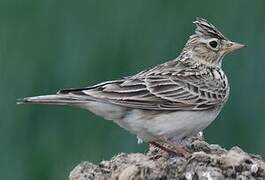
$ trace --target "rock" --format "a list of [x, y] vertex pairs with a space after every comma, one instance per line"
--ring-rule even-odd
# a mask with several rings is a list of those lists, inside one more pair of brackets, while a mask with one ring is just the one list
[[89, 180], [93, 179], [98, 180], [103, 180], [112, 179], [119, 180], [152, 179], [163, 180], [170, 179], [205, 180], [212, 180], [237, 179], [246, 180], [250, 179], [261, 180], [265, 180], [265, 161], [259, 156], [246, 153], [238, 147], [234, 147], [227, 151], [218, 145], [210, 145], [204, 141], [196, 139], [188, 147], [192, 154], [192, 156], [187, 159], [186, 158], [166, 153], [151, 146], [148, 153], [144, 154], [140, 153], [136, 153], [128, 154], [122, 153], [114, 157], [108, 161], [102, 161], [99, 165], [95, 165], [89, 162], [83, 162], [74, 168], [70, 174], [70, 180]]

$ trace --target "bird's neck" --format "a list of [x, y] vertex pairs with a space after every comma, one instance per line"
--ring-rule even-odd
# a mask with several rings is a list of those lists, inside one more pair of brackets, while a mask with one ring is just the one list
[[180, 55], [177, 59], [184, 62], [184, 64], [186, 60], [186, 63], [191, 64], [199, 64], [204, 65], [210, 67], [216, 67], [221, 68], [222, 66], [222, 60], [224, 56], [216, 57], [214, 58], [217, 58], [213, 61], [211, 61], [207, 60], [207, 54], [204, 55], [204, 56], [195, 52], [188, 48], [184, 48]]

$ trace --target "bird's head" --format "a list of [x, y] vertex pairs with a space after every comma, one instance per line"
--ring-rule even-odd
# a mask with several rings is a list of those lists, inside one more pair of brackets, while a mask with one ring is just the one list
[[212, 66], [221, 66], [223, 57], [227, 54], [243, 47], [244, 47], [244, 45], [234, 42], [231, 41], [227, 38], [213, 25], [206, 20], [198, 17], [194, 23], [196, 26], [195, 34], [191, 36], [190, 37], [184, 48], [183, 53], [188, 53], [192, 58], [192, 59], [201, 63], [206, 64]]

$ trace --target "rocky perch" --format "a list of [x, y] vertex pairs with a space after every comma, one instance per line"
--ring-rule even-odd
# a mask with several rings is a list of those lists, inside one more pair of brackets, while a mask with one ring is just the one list
[[70, 180], [91, 180], [89, 179], [102, 180], [112, 179], [119, 180], [154, 179], [169, 180], [176, 179], [185, 180], [183, 179], [192, 180], [217, 180], [230, 179], [245, 180], [249, 179], [258, 180], [265, 180], [265, 163], [261, 156], [246, 153], [238, 147], [234, 147], [229, 150], [224, 149], [218, 145], [210, 145], [204, 141], [199, 140], [195, 140], [188, 147], [192, 153], [192, 156], [187, 159], [182, 157], [171, 155], [165, 152], [160, 151], [153, 147], [150, 147], [148, 154], [136, 153], [128, 154], [122, 153], [114, 157], [108, 161], [103, 161], [98, 165], [96, 165], [86, 161], [81, 163], [74, 168], [70, 174]]

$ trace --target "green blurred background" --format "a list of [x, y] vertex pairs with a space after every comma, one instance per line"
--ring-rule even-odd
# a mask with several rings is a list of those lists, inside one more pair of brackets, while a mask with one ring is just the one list
[[110, 158], [120, 152], [145, 152], [148, 145], [137, 145], [136, 138], [116, 125], [84, 110], [68, 107], [25, 105], [15, 105], [16, 98], [28, 96], [53, 93], [62, 88], [77, 87], [89, 85], [102, 81], [115, 79], [133, 74], [148, 67], [174, 58], [178, 55], [187, 39], [195, 31], [192, 22], [197, 16], [206, 18], [213, 22], [228, 38], [245, 44], [249, 46], [224, 58], [224, 68], [229, 78], [231, 85], [231, 95], [227, 104], [218, 118], [205, 132], [207, 141], [211, 143], [217, 143], [227, 148], [237, 145], [249, 152], [265, 155], [265, 111], [264, 107], [265, 97], [265, 50], [265, 1], [234, 0], [207, 1], [125, 0], [77, 0], [73, 1], [57, 0], [0, 0], [0, 99], [0, 178], [6, 180], [67, 179], [70, 170], [81, 161], [88, 160], [96, 163]]

